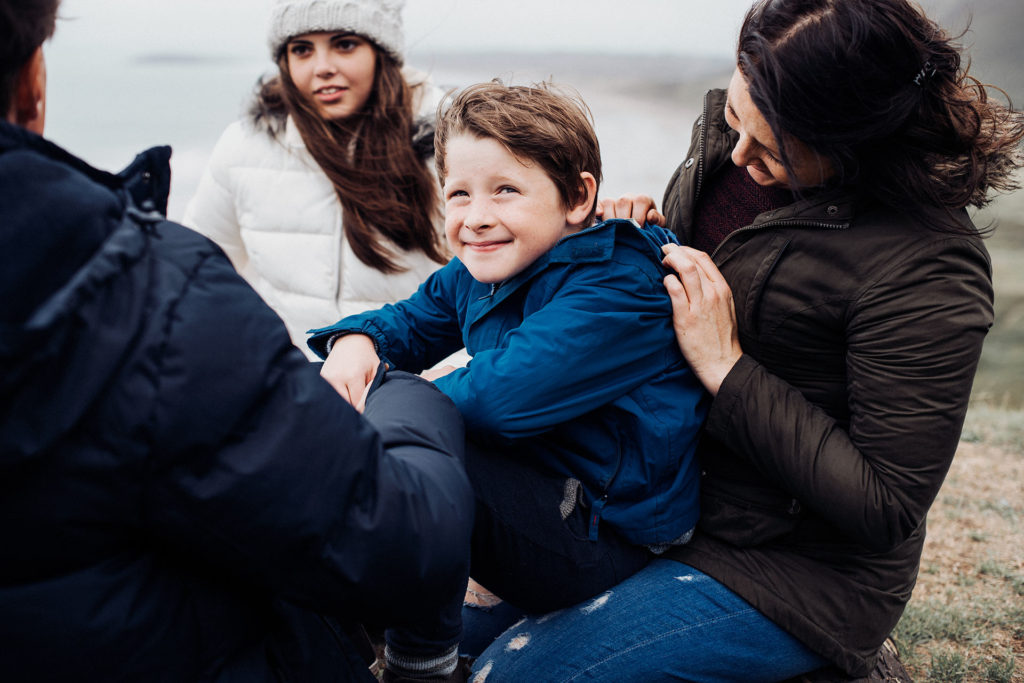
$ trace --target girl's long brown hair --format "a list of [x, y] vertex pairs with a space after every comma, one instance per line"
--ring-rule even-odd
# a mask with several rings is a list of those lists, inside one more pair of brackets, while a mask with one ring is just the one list
[[441, 265], [448, 260], [434, 224], [441, 212], [435, 181], [425, 166], [424, 156], [432, 155], [433, 145], [414, 147], [414, 120], [411, 90], [401, 73], [399, 64], [390, 56], [375, 46], [376, 62], [374, 87], [362, 111], [337, 121], [325, 120], [311, 102], [299, 92], [288, 72], [286, 50], [278, 58], [279, 75], [263, 83], [258, 94], [257, 108], [266, 113], [291, 115], [309, 152], [332, 183], [342, 206], [344, 230], [355, 255], [364, 263], [384, 273], [401, 271], [393, 252], [380, 238], [385, 238], [403, 251], [419, 250]]

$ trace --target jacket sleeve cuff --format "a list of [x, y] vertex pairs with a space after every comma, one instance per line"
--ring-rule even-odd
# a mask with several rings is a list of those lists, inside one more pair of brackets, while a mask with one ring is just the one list
[[724, 379], [719, 390], [711, 406], [705, 428], [713, 436], [720, 437], [729, 433], [734, 429], [733, 416], [752, 374], [756, 371], [759, 365], [752, 357], [743, 354]]
[[369, 337], [373, 343], [376, 351], [381, 360], [388, 362], [385, 356], [387, 348], [386, 337], [380, 329], [370, 321], [365, 321], [360, 325], [345, 325], [345, 320], [340, 323], [325, 328], [315, 329], [308, 332], [311, 336], [307, 341], [307, 346], [322, 359], [326, 359], [338, 339], [349, 334], [363, 334]]

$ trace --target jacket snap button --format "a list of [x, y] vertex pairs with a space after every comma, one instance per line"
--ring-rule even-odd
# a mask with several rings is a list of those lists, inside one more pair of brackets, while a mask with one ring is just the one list
[[829, 216], [834, 216], [839, 213], [839, 209], [836, 205], [831, 205], [827, 207], [826, 212]]
[[686, 167], [684, 168], [689, 168], [693, 165], [695, 160], [692, 156], [691, 158], [687, 159], [684, 165]]

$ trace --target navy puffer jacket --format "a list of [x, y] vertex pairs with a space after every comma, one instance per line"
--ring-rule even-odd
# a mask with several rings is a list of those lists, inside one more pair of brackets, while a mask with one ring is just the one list
[[157, 212], [167, 195], [169, 149], [150, 150], [122, 178], [94, 170], [43, 139], [0, 122], [0, 438], [0, 678], [6, 681], [324, 681], [368, 679], [368, 673], [345, 630], [362, 617], [393, 625], [429, 620], [466, 580], [472, 497], [460, 462], [463, 440], [461, 418], [446, 397], [420, 378], [396, 374], [371, 395], [363, 418], [340, 399], [291, 343], [282, 323], [237, 275], [219, 249], [200, 235], [162, 219]]

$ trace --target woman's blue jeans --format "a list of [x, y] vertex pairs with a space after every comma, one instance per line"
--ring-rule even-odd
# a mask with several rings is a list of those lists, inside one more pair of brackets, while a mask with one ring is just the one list
[[528, 617], [511, 626], [484, 651], [474, 664], [475, 680], [496, 683], [592, 681], [622, 682], [689, 681], [779, 681], [825, 666], [826, 662], [721, 584], [693, 568], [671, 560], [659, 559], [608, 591], [572, 607], [538, 617]]

